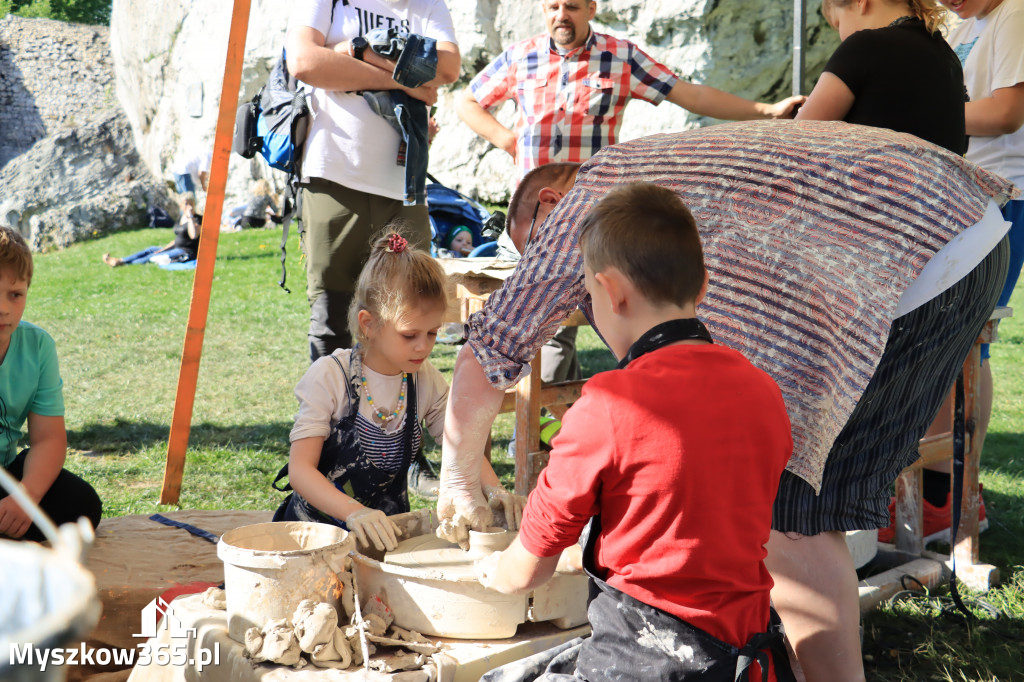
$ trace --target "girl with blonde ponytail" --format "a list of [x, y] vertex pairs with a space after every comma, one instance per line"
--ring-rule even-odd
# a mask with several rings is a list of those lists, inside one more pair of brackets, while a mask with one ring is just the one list
[[372, 546], [381, 551], [395, 549], [399, 530], [388, 516], [410, 510], [406, 477], [422, 441], [423, 425], [439, 443], [442, 438], [448, 391], [447, 381], [428, 360], [447, 309], [446, 276], [437, 261], [425, 252], [411, 247], [405, 236], [394, 230], [376, 239], [358, 280], [349, 314], [350, 331], [357, 344], [352, 349], [340, 349], [315, 361], [294, 389], [300, 405], [291, 434], [290, 461], [277, 480], [287, 475], [294, 491], [275, 513], [274, 521], [311, 521], [338, 525], [352, 532], [362, 548]]

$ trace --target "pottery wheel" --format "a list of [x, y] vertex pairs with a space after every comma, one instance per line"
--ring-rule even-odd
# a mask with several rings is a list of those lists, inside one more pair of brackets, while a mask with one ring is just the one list
[[474, 562], [480, 557], [461, 549], [458, 545], [430, 534], [426, 534], [405, 540], [399, 543], [396, 549], [385, 555], [384, 562], [408, 568], [441, 573], [446, 577], [453, 579], [464, 577], [475, 577]]

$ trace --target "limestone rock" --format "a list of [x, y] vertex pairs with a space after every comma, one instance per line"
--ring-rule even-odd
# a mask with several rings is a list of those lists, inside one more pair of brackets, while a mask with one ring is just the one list
[[[170, 178], [169, 168], [176, 154], [185, 149], [213, 149], [233, 3], [189, 0], [156, 3], [133, 0], [114, 0], [111, 17], [111, 50], [116, 69], [116, 93], [132, 127], [140, 157], [157, 177]], [[285, 0], [252, 0], [239, 100], [250, 99], [259, 90], [284, 47], [289, 2]], [[250, 161], [231, 153], [224, 209], [225, 217], [234, 205], [244, 204], [254, 179], [268, 178], [275, 192], [282, 190], [285, 175], [268, 167], [259, 156]], [[232, 112], [238, 102], [231, 102]]]
[[0, 18], [0, 168], [47, 135], [79, 125], [98, 113], [116, 108], [113, 61], [110, 53], [109, 28], [100, 26], [86, 26], [42, 19], [25, 19], [8, 15]]
[[18, 156], [0, 170], [0, 223], [18, 229], [27, 239], [33, 250], [39, 251], [53, 246], [62, 247], [83, 239], [126, 228], [147, 225], [147, 207], [156, 204], [170, 209], [173, 203], [165, 185], [154, 179], [135, 151], [128, 121], [117, 109], [100, 115], [78, 127], [63, 129], [39, 140], [25, 153]]

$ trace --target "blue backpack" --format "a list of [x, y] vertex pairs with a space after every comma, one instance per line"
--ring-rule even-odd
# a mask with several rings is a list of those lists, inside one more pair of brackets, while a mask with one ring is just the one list
[[[301, 175], [301, 158], [309, 126], [309, 111], [306, 99], [306, 92], [288, 70], [285, 50], [274, 65], [265, 84], [250, 101], [244, 102], [238, 107], [232, 149], [244, 158], [251, 159], [258, 153], [265, 158], [269, 166], [286, 172], [288, 176], [283, 198], [281, 214], [283, 230], [281, 245], [281, 278], [278, 284], [290, 294], [286, 284], [286, 250], [289, 226], [293, 218], [297, 220], [300, 235], [302, 231], [301, 214], [301, 190], [299, 186]], [[337, 0], [333, 0], [331, 14], [331, 23]], [[348, 5], [349, 0], [344, 0], [343, 5]]]

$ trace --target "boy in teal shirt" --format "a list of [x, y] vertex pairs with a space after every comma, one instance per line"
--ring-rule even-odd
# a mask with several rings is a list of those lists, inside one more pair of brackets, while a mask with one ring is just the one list
[[[25, 240], [18, 232], [6, 227], [0, 227], [0, 465], [23, 484], [30, 496], [56, 524], [73, 522], [84, 515], [97, 527], [103, 507], [96, 492], [89, 484], [64, 469], [67, 443], [61, 380], [54, 341], [46, 331], [22, 320], [33, 271], [32, 255]], [[44, 540], [42, 534], [17, 502], [0, 489], [0, 537]], [[19, 454], [17, 446], [27, 422], [30, 447]]]

